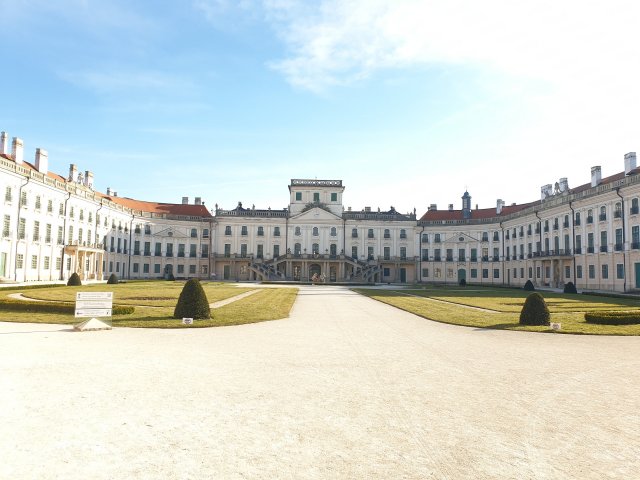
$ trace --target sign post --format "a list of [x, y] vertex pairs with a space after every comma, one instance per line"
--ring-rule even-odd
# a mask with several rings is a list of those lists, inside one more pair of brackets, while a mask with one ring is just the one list
[[100, 317], [105, 318], [111, 318], [112, 314], [113, 292], [77, 292], [76, 296], [75, 315], [76, 318], [90, 318], [74, 326], [74, 329], [81, 331], [90, 330], [112, 329], [111, 324], [97, 318]]

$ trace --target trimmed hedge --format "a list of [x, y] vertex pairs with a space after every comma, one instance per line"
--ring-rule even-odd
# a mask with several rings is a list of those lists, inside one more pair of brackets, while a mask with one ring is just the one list
[[81, 286], [82, 282], [79, 276], [75, 271], [69, 278], [67, 284], [67, 286]]
[[108, 279], [107, 282], [107, 284], [118, 284], [119, 282], [117, 275], [114, 273], [112, 273]]
[[550, 321], [550, 313], [543, 296], [536, 292], [529, 295], [525, 301], [519, 319], [519, 324], [536, 326], [545, 325], [549, 325]]
[[174, 318], [178, 319], [182, 318], [207, 319], [211, 319], [210, 306], [206, 294], [198, 279], [191, 279], [186, 282], [180, 295], [174, 311]]
[[527, 280], [523, 288], [526, 291], [533, 291], [536, 289], [531, 281], [532, 280]]
[[578, 293], [576, 288], [573, 282], [570, 281], [564, 285], [563, 293], [568, 294], [576, 294]]
[[[12, 300], [6, 299], [0, 299], [0, 310], [18, 311], [38, 313], [46, 313], [75, 314], [75, 303], [50, 302], [44, 301], [41, 302]], [[125, 305], [115, 305], [112, 309], [112, 315], [128, 315], [134, 313], [136, 307]]]
[[586, 312], [584, 315], [586, 323], [606, 325], [631, 325], [640, 324], [640, 312]]

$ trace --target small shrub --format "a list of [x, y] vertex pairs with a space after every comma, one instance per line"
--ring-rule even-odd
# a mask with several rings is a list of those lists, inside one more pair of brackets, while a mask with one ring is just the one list
[[118, 278], [115, 273], [112, 273], [108, 279], [107, 282], [107, 284], [118, 284], [119, 282]]
[[606, 325], [629, 325], [640, 324], [640, 312], [586, 312], [584, 315], [586, 323]]
[[573, 282], [569, 282], [564, 285], [564, 287], [563, 292], [566, 294], [576, 294], [578, 293], [576, 288]]
[[69, 278], [67, 284], [67, 286], [81, 286], [82, 284], [81, 280], [79, 276], [75, 271]]
[[459, 286], [464, 287], [466, 286], [466, 279], [463, 278], [459, 280]]
[[533, 291], [536, 289], [531, 281], [532, 280], [527, 280], [523, 288], [526, 291]]
[[536, 292], [529, 295], [526, 299], [520, 314], [519, 323], [525, 325], [532, 325], [536, 326], [543, 325], [549, 325], [550, 321], [550, 313], [544, 299], [540, 294]]
[[209, 303], [205, 293], [198, 279], [191, 279], [186, 282], [180, 295], [174, 311], [174, 318], [179, 319], [184, 318], [203, 319], [207, 319], [211, 318]]

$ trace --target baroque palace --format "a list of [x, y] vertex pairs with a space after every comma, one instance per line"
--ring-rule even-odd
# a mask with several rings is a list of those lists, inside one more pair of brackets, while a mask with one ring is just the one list
[[103, 279], [112, 273], [123, 279], [192, 278], [240, 281], [269, 280], [344, 282], [456, 283], [464, 279], [467, 283], [521, 286], [529, 279], [537, 286], [561, 287], [571, 280], [580, 289], [606, 290], [623, 292], [640, 289], [640, 170], [636, 166], [635, 152], [624, 155], [624, 171], [602, 179], [601, 167], [591, 168], [591, 182], [571, 189], [566, 178], [542, 187], [540, 200], [516, 206], [498, 200], [495, 209], [473, 209], [468, 191], [462, 197], [462, 208], [440, 210], [432, 204], [419, 220], [414, 213], [402, 214], [394, 209], [353, 211], [343, 207], [344, 186], [341, 180], [292, 179], [289, 188], [289, 207], [282, 210], [244, 208], [240, 202], [232, 211], [219, 208], [210, 211], [198, 196], [191, 204], [187, 196], [178, 204], [151, 202], [121, 197], [109, 189], [104, 194], [94, 190], [92, 171], [81, 172], [72, 164], [66, 177], [48, 171], [48, 155], [44, 149], [36, 149], [33, 163], [25, 160], [22, 140], [0, 133], [0, 204], [3, 226], [0, 248], [0, 282], [63, 281], [76, 271], [82, 279]]

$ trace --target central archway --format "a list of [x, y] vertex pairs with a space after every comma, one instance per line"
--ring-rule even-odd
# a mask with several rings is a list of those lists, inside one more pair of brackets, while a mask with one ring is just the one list
[[312, 279], [316, 274], [318, 278], [322, 274], [320, 265], [314, 263], [309, 266], [309, 279]]

